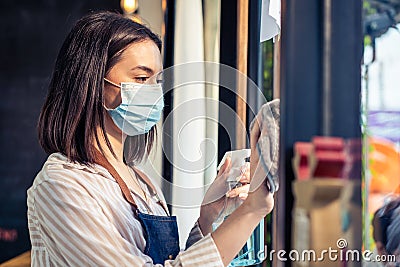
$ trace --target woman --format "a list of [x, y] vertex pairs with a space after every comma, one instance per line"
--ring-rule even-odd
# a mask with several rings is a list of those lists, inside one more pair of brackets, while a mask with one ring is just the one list
[[[387, 203], [377, 210], [374, 214], [372, 222], [373, 230], [373, 236], [376, 246], [376, 250], [379, 255], [379, 259], [377, 261], [377, 255], [373, 255], [370, 258], [374, 260], [371, 264], [376, 264], [373, 266], [384, 266], [391, 267], [400, 266], [400, 196], [391, 196], [387, 201]], [[376, 261], [381, 262], [377, 264]]]
[[[221, 211], [221, 200], [202, 204], [200, 216], [189, 237], [186, 251], [179, 251], [176, 222], [174, 217], [168, 215], [160, 190], [154, 186], [148, 177], [134, 166], [145, 159], [152, 147], [156, 133], [155, 123], [159, 120], [163, 105], [161, 88], [155, 79], [162, 69], [161, 40], [147, 28], [117, 14], [104, 12], [86, 16], [77, 22], [64, 42], [57, 59], [48, 94], [39, 119], [39, 139], [43, 148], [50, 155], [28, 191], [28, 219], [32, 250], [32, 266], [151, 266], [158, 264], [169, 266], [225, 266], [234, 258], [258, 223], [273, 207], [273, 199], [264, 185], [249, 193], [244, 203], [213, 233], [211, 224]], [[254, 149], [259, 132], [258, 126], [253, 128], [252, 135], [252, 155], [250, 167], [254, 180], [263, 181], [265, 174], [257, 174], [256, 167], [258, 163], [257, 153]], [[210, 190], [223, 183], [231, 162], [227, 160]], [[249, 173], [241, 178], [249, 180]], [[236, 196], [241, 189], [229, 195]]]

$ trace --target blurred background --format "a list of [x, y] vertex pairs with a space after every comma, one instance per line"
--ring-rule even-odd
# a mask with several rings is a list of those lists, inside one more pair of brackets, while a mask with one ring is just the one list
[[[265, 243], [272, 249], [319, 249], [336, 244], [337, 237], [346, 237], [349, 247], [374, 250], [370, 221], [373, 213], [386, 201], [388, 195], [399, 194], [400, 172], [400, 82], [400, 39], [399, 26], [400, 0], [303, 0], [262, 0], [78, 0], [63, 1], [53, 0], [22, 1], [2, 0], [0, 4], [0, 60], [0, 79], [2, 98], [0, 103], [1, 143], [0, 159], [0, 264], [30, 249], [26, 215], [26, 192], [47, 157], [37, 142], [36, 123], [45, 97], [57, 54], [65, 37], [78, 18], [92, 11], [107, 10], [122, 13], [148, 26], [162, 38], [164, 67], [168, 68], [177, 64], [206, 61], [226, 65], [238, 70], [250, 79], [243, 85], [233, 80], [235, 91], [216, 85], [205, 85], [198, 90], [196, 95], [182, 91], [171, 91], [165, 95], [164, 119], [159, 126], [164, 128], [158, 139], [163, 148], [154, 151], [143, 167], [161, 185], [170, 204], [182, 197], [180, 192], [171, 187], [170, 183], [181, 183], [187, 186], [207, 186], [215, 176], [217, 165], [226, 151], [248, 147], [248, 136], [237, 126], [242, 123], [247, 127], [262, 104], [275, 98], [281, 98], [280, 173], [280, 185], [274, 212], [266, 218]], [[203, 114], [209, 118], [215, 118], [217, 122], [204, 119], [196, 122], [185, 134], [190, 140], [176, 136], [180, 117], [172, 111], [184, 101], [205, 96], [216, 101], [204, 105]], [[180, 207], [170, 205], [171, 212], [179, 216], [180, 235], [183, 241], [198, 215], [199, 207]], [[204, 171], [188, 177], [177, 168], [178, 152], [189, 159], [202, 159]], [[203, 68], [204, 78], [221, 77], [220, 70]], [[263, 266], [292, 266], [291, 262], [271, 261], [267, 259]], [[319, 147], [325, 152], [327, 147], [333, 147], [334, 153], [317, 154]], [[344, 266], [340, 261], [335, 265], [331, 263], [319, 263], [313, 266]], [[181, 145], [189, 146], [193, 151], [179, 152]], [[221, 106], [228, 106], [234, 114], [223, 113]], [[204, 140], [211, 140], [212, 147], [202, 147]], [[356, 262], [346, 266], [362, 266]]]

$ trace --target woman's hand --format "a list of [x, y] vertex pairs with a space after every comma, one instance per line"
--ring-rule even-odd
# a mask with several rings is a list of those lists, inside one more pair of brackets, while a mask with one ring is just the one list
[[249, 189], [250, 187], [250, 163], [248, 162], [247, 161], [245, 165], [241, 167], [241, 175], [239, 181], [241, 184], [241, 186], [234, 188], [226, 193], [226, 197], [230, 198], [230, 199], [238, 197], [242, 200], [244, 200], [247, 198]]
[[251, 179], [249, 192], [246, 200], [211, 234], [217, 247], [224, 265], [228, 265], [231, 260], [235, 257], [260, 221], [267, 214], [273, 209], [274, 201], [272, 194], [268, 190], [266, 182], [266, 174], [259, 161], [258, 152], [256, 146], [260, 133], [259, 123], [255, 122], [250, 134], [251, 144], [250, 171], [250, 177]]
[[257, 147], [257, 143], [261, 133], [259, 125], [259, 116], [257, 116], [250, 134], [251, 151], [250, 162], [250, 174], [251, 180], [249, 192], [247, 199], [244, 203], [250, 210], [264, 216], [271, 212], [274, 206], [274, 202], [273, 195], [269, 192], [267, 183], [266, 178], [267, 175], [260, 161], [258, 152]]
[[212, 232], [212, 224], [218, 217], [221, 213], [225, 206], [226, 197], [229, 198], [227, 201], [233, 201], [237, 197], [244, 201], [247, 197], [249, 189], [250, 175], [250, 164], [246, 162], [246, 165], [242, 167], [241, 174], [239, 181], [244, 186], [237, 187], [231, 190], [229, 190], [227, 183], [227, 179], [230, 173], [231, 167], [231, 158], [228, 156], [223, 165], [219, 171], [216, 178], [207, 191], [202, 204], [200, 212], [199, 224], [203, 234], [205, 235]]

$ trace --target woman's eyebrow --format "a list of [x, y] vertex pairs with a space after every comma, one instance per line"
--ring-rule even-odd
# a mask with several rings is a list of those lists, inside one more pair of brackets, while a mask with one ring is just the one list
[[151, 75], [155, 74], [154, 73], [154, 71], [150, 68], [146, 66], [140, 65], [137, 66], [131, 69], [131, 71], [138, 69], [142, 70], [146, 72]]

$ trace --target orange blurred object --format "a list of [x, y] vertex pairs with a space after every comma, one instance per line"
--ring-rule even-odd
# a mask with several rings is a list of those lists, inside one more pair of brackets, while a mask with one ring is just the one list
[[384, 139], [376, 138], [370, 138], [369, 141], [370, 148], [369, 153], [369, 168], [371, 172], [370, 193], [392, 193], [399, 189], [398, 188], [400, 183], [400, 156], [399, 152], [395, 149], [395, 144], [390, 141]]
[[400, 183], [399, 185], [395, 191], [394, 193], [398, 195], [400, 195]]

